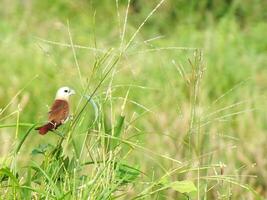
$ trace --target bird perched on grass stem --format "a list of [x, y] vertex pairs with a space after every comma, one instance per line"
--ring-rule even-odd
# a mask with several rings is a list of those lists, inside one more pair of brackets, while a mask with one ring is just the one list
[[55, 100], [49, 112], [48, 119], [48, 123], [47, 123], [42, 126], [35, 129], [35, 130], [39, 130], [39, 133], [42, 135], [46, 134], [49, 131], [55, 130], [56, 129], [65, 122], [66, 122], [69, 117], [69, 97], [74, 94], [76, 92], [68, 87], [62, 87], [60, 88], [59, 88], [56, 94]]

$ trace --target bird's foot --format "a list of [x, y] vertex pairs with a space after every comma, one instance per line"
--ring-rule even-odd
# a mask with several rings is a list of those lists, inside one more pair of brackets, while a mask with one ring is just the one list
[[73, 121], [74, 120], [74, 116], [72, 115], [70, 115], [69, 118], [70, 121]]

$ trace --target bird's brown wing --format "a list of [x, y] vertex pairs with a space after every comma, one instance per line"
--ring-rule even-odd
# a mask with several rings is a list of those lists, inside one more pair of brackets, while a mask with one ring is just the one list
[[57, 124], [61, 124], [62, 122], [66, 120], [69, 114], [69, 106], [67, 101], [63, 100], [55, 100], [55, 102], [53, 104], [49, 113], [48, 120]]

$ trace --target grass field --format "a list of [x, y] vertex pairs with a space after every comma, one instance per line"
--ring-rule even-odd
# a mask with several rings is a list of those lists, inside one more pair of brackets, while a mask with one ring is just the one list
[[[267, 36], [267, 2], [258, 0], [238, 1], [222, 1], [216, 0], [190, 1], [162, 0], [156, 1], [134, 0], [68, 1], [0, 0], [0, 138], [0, 167], [1, 199], [149, 199], [179, 199], [262, 200], [267, 198], [267, 114]], [[74, 89], [77, 94], [70, 100], [73, 119], [57, 130], [44, 136], [39, 135], [33, 128], [47, 121], [47, 113], [58, 88], [67, 85]]]

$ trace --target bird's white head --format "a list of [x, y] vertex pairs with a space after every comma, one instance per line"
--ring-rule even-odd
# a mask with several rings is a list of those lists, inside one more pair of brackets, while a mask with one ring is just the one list
[[68, 101], [70, 96], [76, 93], [75, 92], [73, 89], [69, 89], [71, 88], [64, 86], [66, 87], [63, 87], [59, 88], [56, 94], [56, 99], [68, 100], [66, 101]]

